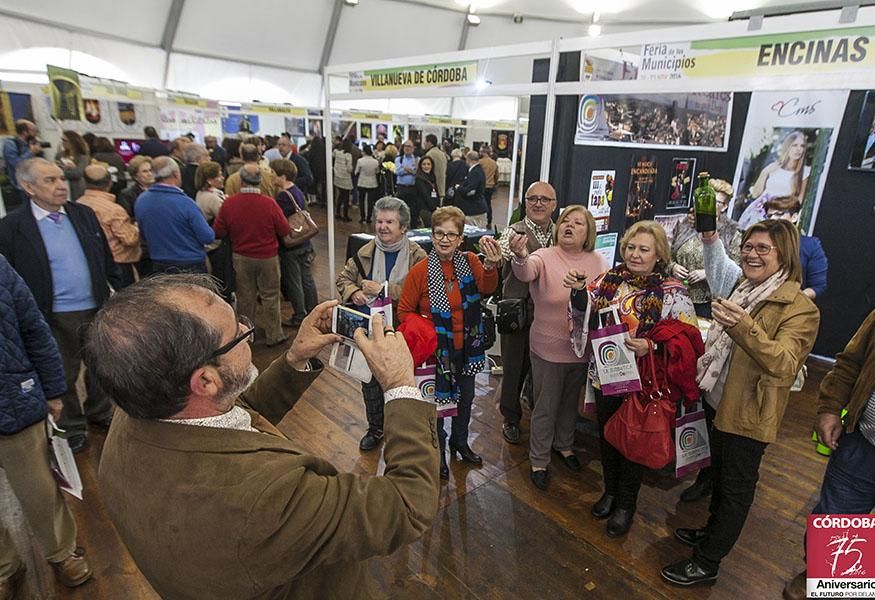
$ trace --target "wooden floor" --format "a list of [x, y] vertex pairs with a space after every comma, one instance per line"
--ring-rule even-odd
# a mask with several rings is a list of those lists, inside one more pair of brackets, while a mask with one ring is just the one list
[[[576, 446], [585, 471], [575, 475], [555, 465], [549, 493], [535, 489], [528, 479], [527, 443], [511, 446], [503, 442], [497, 400], [498, 377], [479, 375], [471, 428], [471, 446], [484, 457], [480, 469], [451, 463], [451, 480], [442, 486], [440, 509], [432, 529], [420, 540], [388, 557], [370, 560], [371, 571], [388, 597], [425, 599], [472, 598], [548, 598], [552, 600], [579, 598], [710, 598], [715, 599], [780, 598], [783, 583], [801, 568], [804, 521], [816, 498], [826, 459], [816, 454], [810, 439], [816, 388], [825, 371], [815, 364], [802, 393], [794, 394], [777, 441], [766, 450], [756, 501], [740, 540], [722, 566], [719, 580], [714, 586], [680, 590], [663, 582], [658, 574], [661, 566], [689, 555], [689, 549], [672, 539], [675, 527], [704, 525], [708, 503], [680, 504], [678, 495], [690, 482], [652, 473], [645, 479], [633, 528], [625, 538], [613, 541], [604, 534], [604, 522], [593, 520], [588, 511], [602, 490], [597, 438], [579, 432]], [[360, 453], [357, 444], [366, 427], [359, 386], [327, 369], [279, 427], [303, 448], [332, 462], [339, 470], [365, 474], [381, 473], [383, 466], [380, 452]], [[86, 489], [85, 502], [69, 499], [80, 528], [79, 543], [86, 548], [96, 573], [93, 580], [78, 590], [58, 589], [58, 598], [93, 600], [157, 598], [118, 539], [101, 502], [94, 479], [104, 438], [96, 433], [89, 449], [78, 458]], [[325, 235], [318, 236], [315, 274], [323, 299], [333, 293], [328, 277]], [[277, 353], [257, 342], [254, 347], [257, 366], [264, 367]], [[347, 234], [362, 229], [355, 223], [340, 225], [337, 246], [342, 256]], [[324, 226], [325, 212], [317, 209], [314, 216]]]

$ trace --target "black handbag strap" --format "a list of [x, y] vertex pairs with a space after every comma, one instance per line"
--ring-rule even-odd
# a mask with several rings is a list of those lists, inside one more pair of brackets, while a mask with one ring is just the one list
[[358, 252], [355, 252], [352, 257], [353, 260], [362, 278], [363, 279], [367, 279], [368, 276], [358, 255]]

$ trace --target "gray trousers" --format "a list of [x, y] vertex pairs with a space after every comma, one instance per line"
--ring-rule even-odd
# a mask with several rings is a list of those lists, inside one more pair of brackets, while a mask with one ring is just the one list
[[82, 351], [86, 333], [97, 311], [93, 310], [53, 313], [50, 320], [50, 326], [60, 352], [64, 368], [67, 391], [62, 398], [63, 410], [58, 425], [70, 435], [84, 435], [86, 431], [86, 420], [102, 421], [112, 416], [114, 409], [109, 398], [92, 379], [86, 369], [85, 374], [85, 386], [87, 394], [84, 404], [80, 402], [76, 389], [76, 385], [82, 361]]
[[531, 352], [530, 356], [532, 371], [533, 389], [535, 398], [530, 427], [530, 463], [533, 468], [545, 468], [549, 465], [551, 448], [560, 451], [571, 450], [573, 444], [579, 393], [586, 380], [586, 363], [555, 363], [544, 360]]

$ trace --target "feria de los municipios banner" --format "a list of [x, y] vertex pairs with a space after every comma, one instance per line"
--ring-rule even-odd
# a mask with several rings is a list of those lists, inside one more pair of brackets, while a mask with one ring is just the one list
[[376, 70], [354, 71], [349, 73], [349, 86], [350, 92], [370, 92], [427, 87], [454, 87], [471, 85], [475, 83], [477, 76], [477, 61], [411, 66]]
[[875, 27], [855, 27], [824, 30], [693, 41], [689, 42], [648, 44], [643, 45], [638, 80], [656, 80], [710, 77], [744, 77], [802, 75], [818, 73], [863, 71], [875, 68], [875, 47], [872, 43]]

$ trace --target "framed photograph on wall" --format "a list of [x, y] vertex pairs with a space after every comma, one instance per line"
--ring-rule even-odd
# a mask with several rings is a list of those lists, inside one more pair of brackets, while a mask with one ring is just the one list
[[665, 208], [669, 210], [676, 209], [686, 209], [690, 207], [695, 174], [696, 158], [674, 158], [668, 197]]
[[858, 123], [856, 135], [849, 163], [849, 169], [875, 172], [875, 89], [866, 92]]

